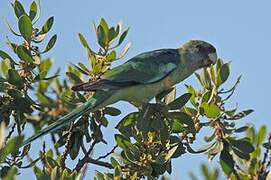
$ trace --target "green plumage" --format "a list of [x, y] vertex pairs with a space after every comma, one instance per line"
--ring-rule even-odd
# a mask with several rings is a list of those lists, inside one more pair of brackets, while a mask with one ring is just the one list
[[123, 64], [110, 70], [101, 76], [99, 80], [86, 83], [74, 86], [71, 90], [80, 91], [95, 91], [95, 94], [88, 101], [39, 132], [28, 139], [23, 144], [27, 144], [34, 140], [63, 126], [75, 120], [82, 115], [88, 112], [92, 112], [98, 109], [121, 100], [127, 101], [138, 104], [149, 101], [158, 94], [170, 88], [174, 85], [182, 81], [189, 76], [196, 70], [202, 67], [205, 67], [215, 63], [216, 59], [217, 59], [216, 50], [212, 45], [203, 41], [191, 41], [176, 49], [165, 49], [157, 50], [140, 54], [129, 60]]

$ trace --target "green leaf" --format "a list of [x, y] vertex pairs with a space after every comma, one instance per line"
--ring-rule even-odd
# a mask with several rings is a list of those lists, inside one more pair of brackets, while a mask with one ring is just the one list
[[168, 104], [170, 110], [175, 110], [180, 109], [188, 102], [192, 95], [190, 93], [186, 93], [176, 99], [172, 102]]
[[51, 58], [46, 58], [46, 59], [42, 61], [38, 67], [39, 68], [39, 72], [46, 72], [46, 76], [45, 74], [46, 77], [47, 73], [50, 69], [52, 65], [52, 63], [50, 59]]
[[12, 180], [16, 179], [16, 177], [18, 173], [18, 172], [17, 168], [13, 167], [11, 168], [9, 168], [9, 169], [6, 176], [2, 178], [4, 179], [2, 180]]
[[69, 80], [72, 84], [78, 84], [82, 83], [82, 80], [79, 78], [81, 77], [79, 77], [75, 74], [72, 72], [66, 72], [66, 74]]
[[21, 91], [14, 89], [9, 89], [8, 92], [9, 95], [15, 98], [18, 98], [23, 96], [23, 93]]
[[32, 30], [33, 32], [32, 22], [30, 18], [26, 15], [22, 15], [19, 19], [18, 24], [19, 30], [24, 39], [25, 39], [29, 44], [31, 40]]
[[253, 112], [255, 110], [250, 109], [248, 110], [247, 110], [240, 112], [232, 117], [233, 118], [227, 118], [227, 120], [237, 120], [243, 118]]
[[133, 145], [130, 141], [130, 139], [120, 134], [115, 134], [115, 139], [117, 143], [117, 145], [125, 151], [129, 150]]
[[114, 40], [116, 38], [117, 34], [114, 29], [114, 27], [111, 27], [108, 32], [108, 40], [110, 45]]
[[102, 26], [106, 36], [106, 39], [108, 37], [108, 33], [109, 29], [107, 24], [104, 18], [101, 18], [100, 23], [101, 27]]
[[208, 102], [211, 96], [212, 91], [208, 91], [204, 93], [202, 99], [201, 100], [201, 104], [206, 103]]
[[168, 115], [172, 118], [174, 119], [172, 129], [173, 132], [176, 133], [182, 132], [183, 130], [187, 130], [192, 133], [195, 132], [194, 122], [193, 121], [191, 117], [187, 114], [183, 112], [170, 112]]
[[16, 15], [18, 19], [19, 17], [20, 19], [21, 15], [22, 15], [26, 14], [24, 9], [22, 5], [19, 1], [16, 0], [14, 3], [15, 4], [12, 4]]
[[55, 44], [55, 43], [57, 39], [57, 35], [55, 34], [49, 41], [44, 51], [40, 53], [45, 53], [52, 49]]
[[250, 142], [242, 140], [237, 140], [229, 139], [230, 143], [232, 147], [237, 149], [242, 152], [246, 154], [252, 153], [254, 151], [254, 147], [253, 146]]
[[112, 116], [117, 116], [121, 114], [121, 111], [119, 109], [112, 107], [106, 107], [104, 111], [104, 113]]
[[230, 73], [229, 64], [230, 63], [226, 63], [222, 65], [219, 70], [217, 76], [217, 85], [219, 86], [225, 82], [228, 78]]
[[35, 1], [33, 1], [30, 6], [29, 14], [29, 18], [33, 21], [33, 20], [35, 17], [37, 13], [37, 5]]
[[115, 158], [111, 157], [110, 160], [112, 166], [114, 167], [119, 166], [119, 164]]
[[228, 151], [229, 150], [227, 150], [224, 148], [220, 155], [220, 164], [224, 173], [228, 176], [230, 176], [234, 169], [234, 161], [232, 157]]
[[53, 16], [51, 17], [47, 20], [42, 28], [42, 29], [38, 34], [40, 35], [45, 34], [51, 30], [49, 29], [51, 29], [54, 22], [54, 17]]
[[85, 72], [90, 73], [90, 71], [83, 63], [79, 62], [78, 64]]
[[258, 147], [259, 146], [263, 143], [263, 142], [265, 138], [267, 133], [267, 129], [265, 125], [261, 126], [261, 127], [257, 135], [256, 143]]
[[79, 38], [83, 46], [86, 48], [87, 52], [87, 54], [88, 52], [90, 56], [89, 57], [93, 56], [94, 54], [95, 56], [95, 52], [92, 51], [89, 46], [83, 35], [80, 33], [78, 33]]
[[108, 55], [106, 59], [107, 62], [111, 62], [115, 60], [116, 58], [116, 51], [114, 50], [112, 50]]
[[220, 111], [219, 107], [218, 107], [214, 104], [203, 103], [202, 105], [201, 103], [201, 106], [204, 110], [204, 112], [206, 116], [206, 117], [211, 118], [215, 118], [219, 116], [220, 115]]
[[115, 128], [117, 129], [123, 134], [128, 137], [130, 137], [134, 134], [131, 133], [133, 132], [132, 129], [139, 115], [137, 112], [132, 112], [134, 113], [131, 113], [127, 115], [119, 122]]
[[13, 85], [18, 86], [16, 87], [21, 88], [23, 87], [23, 83], [21, 78], [19, 74], [16, 70], [12, 69], [9, 69], [8, 71], [7, 78], [8, 82]]
[[106, 39], [106, 35], [104, 30], [102, 26], [100, 24], [97, 28], [97, 37], [99, 45], [103, 48], [105, 48], [107, 42]]
[[71, 142], [70, 142], [72, 145], [70, 151], [70, 156], [73, 161], [77, 156], [78, 156], [81, 144], [82, 139], [82, 135], [79, 133], [73, 133], [71, 138]]
[[3, 75], [7, 76], [7, 73], [9, 69], [14, 69], [14, 66], [12, 67], [9, 59], [6, 59], [2, 60], [1, 64], [1, 68]]
[[17, 152], [21, 146], [23, 142], [23, 138], [25, 137], [22, 136], [16, 136], [14, 137], [8, 141], [6, 146], [5, 149], [7, 155], [11, 153]]
[[26, 49], [27, 48], [22, 45], [19, 45], [16, 50], [17, 52], [18, 57], [23, 61], [30, 63], [33, 62], [33, 59], [30, 52]]
[[194, 88], [191, 86], [185, 85], [189, 93], [192, 94], [192, 95], [190, 99], [190, 103], [195, 107], [197, 107], [195, 101], [195, 93], [196, 95]]
[[123, 42], [127, 34], [128, 34], [129, 28], [127, 28], [122, 34], [120, 37], [118, 44], [119, 45]]

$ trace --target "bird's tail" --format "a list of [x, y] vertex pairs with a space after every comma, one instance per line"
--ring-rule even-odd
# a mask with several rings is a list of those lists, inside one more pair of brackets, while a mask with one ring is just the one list
[[98, 109], [100, 105], [105, 106], [112, 103], [104, 104], [105, 100], [106, 101], [112, 96], [113, 92], [111, 91], [97, 91], [87, 102], [78, 107], [74, 110], [62, 117], [55, 122], [51, 124], [45, 128], [41, 130], [26, 140], [24, 141], [23, 146], [28, 144], [35, 140], [36, 139], [47, 134], [56, 130], [71, 122], [76, 120], [77, 118], [81, 116], [87, 112], [92, 112]]

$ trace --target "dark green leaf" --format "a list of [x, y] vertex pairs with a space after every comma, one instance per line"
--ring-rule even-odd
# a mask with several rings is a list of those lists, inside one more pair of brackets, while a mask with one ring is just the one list
[[178, 98], [176, 99], [172, 102], [168, 104], [170, 110], [172, 110], [181, 109], [189, 100], [191, 96], [191, 95], [190, 93], [186, 93], [184, 94]]
[[114, 40], [116, 38], [117, 34], [114, 29], [114, 27], [111, 27], [108, 32], [108, 40], [110, 44], [114, 41], [111, 40]]
[[123, 42], [129, 30], [129, 28], [127, 28], [122, 34], [120, 37], [118, 44], [119, 45]]
[[204, 93], [201, 101], [201, 104], [206, 103], [208, 102], [211, 96], [212, 91], [208, 91]]
[[254, 147], [253, 146], [250, 142], [242, 140], [237, 140], [229, 139], [231, 146], [235, 148], [244, 153], [248, 154], [253, 152], [254, 151]]
[[254, 110], [251, 109], [247, 110], [240, 112], [232, 117], [233, 118], [229, 118], [226, 120], [237, 120], [243, 118], [253, 112], [253, 111]]
[[21, 3], [20, 2], [16, 0], [13, 5], [14, 10], [17, 17], [18, 18], [22, 17], [20, 16], [26, 14], [24, 9]]
[[12, 60], [10, 61], [14, 63], [14, 61], [8, 54], [1, 50], [0, 51], [0, 56], [3, 60], [7, 59]]
[[29, 16], [32, 21], [35, 17], [37, 13], [37, 5], [35, 1], [33, 1], [30, 6]]
[[33, 59], [30, 52], [22, 45], [21, 45], [17, 47], [17, 54], [19, 58], [23, 61], [30, 63], [33, 62]]
[[121, 114], [121, 111], [119, 109], [112, 107], [106, 107], [104, 111], [104, 113], [112, 116], [117, 116]]
[[32, 30], [33, 32], [32, 22], [30, 18], [26, 15], [22, 15], [19, 19], [18, 24], [19, 30], [24, 39], [25, 39], [29, 44], [31, 40]]
[[138, 113], [136, 112], [132, 112], [134, 113], [131, 113], [124, 117], [118, 124], [115, 128], [117, 129], [123, 134], [128, 137], [131, 137], [132, 135], [132, 129], [135, 123], [137, 118], [138, 118]]
[[232, 149], [235, 155], [236, 154], [239, 158], [243, 159], [248, 160], [250, 159], [250, 155], [243, 152], [238, 149], [233, 147]]
[[[106, 36], [109, 36], [108, 35], [108, 33], [109, 29], [107, 24], [104, 18], [101, 18], [100, 23], [101, 27], [102, 26]], [[108, 37], [106, 37], [106, 38], [107, 38]]]
[[55, 34], [49, 41], [44, 51], [40, 53], [44, 53], [48, 52], [52, 47], [53, 49], [53, 45], [54, 46], [57, 39], [57, 35]]
[[69, 80], [72, 84], [78, 84], [82, 83], [82, 81], [75, 73], [71, 72], [66, 72], [66, 74]]
[[220, 164], [224, 173], [228, 176], [230, 176], [234, 169], [234, 161], [232, 157], [229, 152], [227, 152], [229, 151], [224, 148], [220, 155]]
[[38, 34], [40, 35], [45, 34], [50, 31], [50, 30], [52, 27], [54, 21], [54, 17], [53, 16], [51, 17], [47, 20], [42, 28], [42, 29]]
[[120, 134], [115, 134], [115, 139], [117, 143], [117, 145], [125, 151], [129, 150], [129, 147], [130, 149], [133, 145], [130, 141], [130, 139]]
[[181, 156], [181, 155], [186, 153], [185, 148], [181, 142], [180, 144], [179, 142], [178, 147], [174, 153], [171, 157], [172, 158], [177, 158]]
[[82, 139], [82, 137], [80, 133], [73, 133], [71, 138], [70, 142], [72, 145], [70, 151], [70, 156], [73, 161], [76, 157], [77, 157], [79, 152]]
[[111, 157], [110, 160], [112, 166], [114, 167], [119, 166], [119, 164], [115, 158]]
[[220, 68], [218, 72], [217, 79], [217, 84], [218, 86], [224, 83], [228, 78], [230, 73], [229, 64], [230, 63], [227, 63], [223, 64]]
[[244, 127], [241, 127], [235, 130], [235, 132], [240, 133], [245, 131], [250, 127], [246, 126], [242, 126]]
[[9, 69], [8, 71], [7, 78], [8, 82], [13, 85], [18, 86], [16, 87], [21, 88], [23, 87], [23, 83], [21, 78], [19, 74], [16, 70], [12, 69]]
[[103, 48], [105, 48], [107, 42], [106, 41], [106, 35], [102, 26], [100, 24], [97, 28], [97, 37], [99, 45]]
[[267, 149], [271, 150], [271, 143], [270, 142], [268, 143], [263, 143], [263, 147], [265, 147]]
[[15, 98], [18, 98], [23, 96], [23, 93], [21, 91], [14, 89], [9, 89], [8, 92], [9, 95]]

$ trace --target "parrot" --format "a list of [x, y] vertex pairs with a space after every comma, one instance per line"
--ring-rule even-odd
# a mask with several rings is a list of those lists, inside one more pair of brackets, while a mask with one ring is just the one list
[[164, 91], [168, 90], [191, 75], [198, 69], [209, 66], [216, 63], [217, 59], [216, 47], [202, 40], [192, 40], [175, 49], [160, 49], [142, 53], [132, 58], [123, 64], [113, 68], [101, 75], [98, 79], [73, 86], [71, 90], [78, 91], [89, 91], [95, 93], [87, 101], [72, 111], [46, 127], [24, 141], [23, 145], [27, 145], [36, 139], [42, 136], [52, 132], [75, 120], [84, 114], [93, 112], [106, 106], [121, 101], [127, 101], [133, 104], [140, 104], [147, 103], [160, 93]]

